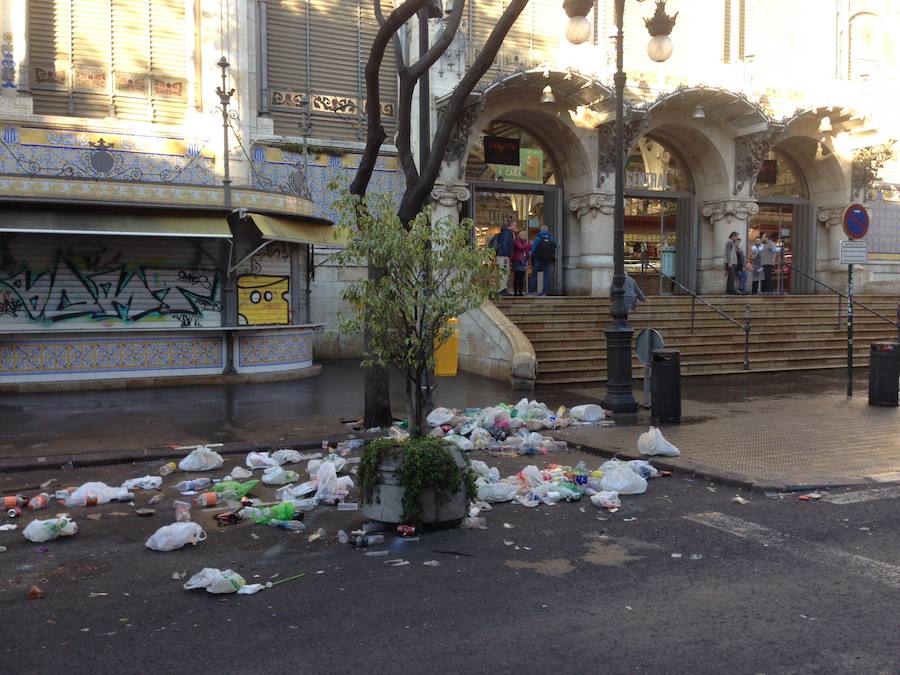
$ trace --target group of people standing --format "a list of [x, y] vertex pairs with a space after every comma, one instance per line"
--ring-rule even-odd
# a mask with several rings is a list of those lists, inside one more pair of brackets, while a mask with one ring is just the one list
[[[724, 257], [726, 274], [726, 294], [755, 294], [770, 295], [773, 291], [773, 271], [782, 249], [775, 236], [764, 234], [756, 238], [754, 244], [750, 249], [750, 259], [748, 263], [738, 232], [732, 231], [725, 245]], [[747, 290], [748, 271], [752, 274], [752, 292]]]
[[[496, 253], [497, 263], [501, 270], [501, 280], [500, 295], [524, 296], [526, 275], [530, 261], [532, 270], [528, 285], [528, 295], [549, 295], [553, 269], [556, 259], [557, 245], [546, 225], [542, 225], [538, 233], [532, 241], [528, 242], [528, 229], [515, 221], [509, 221], [502, 226], [499, 233], [491, 239], [490, 245]], [[542, 273], [542, 288], [538, 290], [538, 274]], [[512, 276], [512, 293], [510, 293], [510, 272]]]

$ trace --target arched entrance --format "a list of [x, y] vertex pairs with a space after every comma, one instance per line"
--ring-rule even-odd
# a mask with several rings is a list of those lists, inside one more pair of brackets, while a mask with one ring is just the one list
[[[751, 218], [748, 224], [748, 244], [752, 245], [762, 234], [779, 242], [781, 249], [780, 263], [776, 267], [773, 283], [773, 293], [815, 293], [815, 283], [802, 274], [815, 275], [817, 243], [817, 227], [813, 205], [809, 199], [809, 190], [802, 172], [790, 155], [776, 148], [770, 151], [763, 160], [754, 185], [754, 195], [759, 206], [759, 212]], [[793, 268], [799, 269], [801, 273], [793, 274]]]
[[[478, 246], [487, 246], [505, 223], [515, 223], [519, 230], [524, 230], [528, 241], [533, 242], [543, 226], [547, 227], [551, 236], [557, 245], [557, 260], [562, 259], [564, 241], [561, 186], [557, 185], [556, 168], [552, 154], [538, 139], [520, 126], [502, 119], [491, 121], [474, 143], [467, 158], [465, 176], [471, 195], [467, 214], [473, 221], [473, 239]], [[528, 272], [529, 291], [546, 291], [550, 294], [560, 294], [562, 289], [562, 265], [555, 264], [550, 274]]]
[[674, 278], [680, 283], [685, 283], [677, 268], [677, 252], [682, 250], [682, 256], [696, 247], [691, 234], [696, 229], [684, 226], [694, 221], [693, 208], [694, 194], [692, 180], [684, 162], [673, 148], [651, 136], [644, 136], [638, 140], [626, 161], [625, 171], [625, 264], [627, 273], [635, 279], [646, 295], [671, 294], [677, 287], [665, 277]]

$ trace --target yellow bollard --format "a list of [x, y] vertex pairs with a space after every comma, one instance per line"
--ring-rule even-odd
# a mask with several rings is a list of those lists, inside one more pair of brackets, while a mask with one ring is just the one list
[[455, 326], [459, 323], [457, 318], [452, 318], [447, 321], [450, 326], [454, 326], [453, 331], [443, 344], [439, 344], [435, 340], [435, 376], [440, 377], [449, 377], [456, 376], [458, 367], [459, 331]]

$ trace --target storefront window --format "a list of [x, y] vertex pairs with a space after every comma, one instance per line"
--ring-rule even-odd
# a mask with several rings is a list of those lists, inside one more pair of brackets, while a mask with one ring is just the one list
[[625, 190], [675, 191], [690, 191], [691, 188], [687, 173], [675, 155], [663, 145], [651, 138], [641, 138], [627, 160], [625, 167]]

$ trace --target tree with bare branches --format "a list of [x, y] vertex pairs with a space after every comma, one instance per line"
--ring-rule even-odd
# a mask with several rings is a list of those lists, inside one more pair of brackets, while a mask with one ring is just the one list
[[[472, 91], [490, 68], [504, 40], [529, 0], [510, 0], [475, 59], [451, 94], [431, 141], [431, 151], [423, 166], [417, 166], [412, 154], [411, 121], [414, 89], [449, 47], [458, 31], [466, 0], [453, 0], [441, 32], [425, 53], [416, 58], [404, 59], [399, 30], [420, 11], [426, 11], [433, 0], [405, 0], [385, 16], [380, 0], [374, 0], [379, 29], [373, 41], [365, 68], [367, 137], [366, 146], [350, 189], [351, 194], [365, 196], [381, 147], [388, 138], [381, 118], [379, 74], [389, 45], [393, 42], [399, 85], [397, 116], [396, 146], [405, 181], [405, 189], [399, 204], [397, 217], [405, 224], [411, 223], [427, 204], [460, 116]], [[365, 369], [365, 426], [385, 426], [390, 424], [391, 417], [387, 370], [379, 367]], [[369, 279], [378, 280], [384, 272], [369, 265]], [[368, 347], [369, 331], [363, 333]]]

